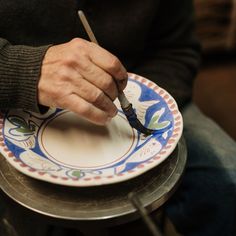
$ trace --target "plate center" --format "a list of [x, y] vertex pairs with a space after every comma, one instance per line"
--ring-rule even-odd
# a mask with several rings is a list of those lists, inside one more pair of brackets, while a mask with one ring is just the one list
[[67, 111], [63, 111], [45, 124], [39, 137], [40, 148], [49, 159], [61, 165], [62, 165], [74, 168], [102, 168], [114, 164], [127, 156], [135, 146], [137, 139], [132, 129], [126, 119], [120, 115], [118, 115], [112, 120], [110, 124], [105, 127], [95, 125], [87, 121], [80, 118], [72, 112]]

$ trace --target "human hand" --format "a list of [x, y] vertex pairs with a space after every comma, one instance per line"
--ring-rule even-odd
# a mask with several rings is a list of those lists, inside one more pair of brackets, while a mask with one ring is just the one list
[[78, 38], [76, 38], [67, 43], [50, 47], [46, 53], [42, 63], [41, 74], [38, 85], [38, 95], [39, 103], [46, 106], [67, 109], [92, 122], [99, 125], [103, 125], [110, 121], [117, 113], [117, 109], [113, 102], [118, 97], [118, 90], [122, 92], [127, 83], [127, 72], [121, 63], [118, 58], [99, 46], [91, 42]]

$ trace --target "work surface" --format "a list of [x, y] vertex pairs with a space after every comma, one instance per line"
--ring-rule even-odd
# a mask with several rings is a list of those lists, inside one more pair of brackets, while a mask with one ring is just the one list
[[2, 190], [12, 199], [29, 209], [34, 213], [36, 212], [55, 220], [72, 221], [76, 220], [79, 224], [96, 223], [102, 223], [108, 225], [118, 224], [130, 221], [139, 217], [137, 210], [133, 207], [128, 198], [128, 194], [132, 192], [136, 194], [148, 211], [152, 211], [158, 208], [167, 201], [177, 187], [183, 173], [186, 161], [187, 154], [184, 140], [182, 137], [175, 150], [163, 163], [144, 174], [131, 180], [116, 184], [92, 187], [74, 187], [62, 186], [44, 182], [29, 177], [22, 174], [9, 165], [7, 161], [0, 155], [0, 185]]

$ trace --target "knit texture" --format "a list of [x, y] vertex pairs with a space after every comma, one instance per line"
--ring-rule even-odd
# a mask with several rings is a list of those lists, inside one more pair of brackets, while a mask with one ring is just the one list
[[46, 51], [49, 46], [36, 47], [18, 46], [14, 46], [10, 45], [5, 41], [0, 39], [1, 48], [0, 53], [0, 69], [1, 73], [0, 86], [0, 97], [1, 109], [16, 108], [22, 108], [39, 112], [39, 108], [37, 100], [37, 88], [38, 80], [40, 75], [41, 67], [42, 60]]

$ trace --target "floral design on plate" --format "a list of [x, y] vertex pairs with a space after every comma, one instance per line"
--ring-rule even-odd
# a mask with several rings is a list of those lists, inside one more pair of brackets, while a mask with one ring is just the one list
[[128, 84], [124, 92], [125, 93], [135, 109], [139, 119], [146, 127], [160, 131], [150, 136], [145, 136], [131, 128], [117, 101], [115, 102], [119, 110], [118, 115], [105, 127], [97, 126], [86, 121], [80, 118], [73, 113], [66, 110], [56, 109], [52, 109], [43, 115], [23, 110], [10, 110], [0, 116], [0, 150], [10, 164], [23, 173], [34, 178], [57, 184], [72, 186], [93, 186], [114, 183], [124, 181], [139, 175], [158, 165], [168, 157], [176, 146], [182, 134], [183, 125], [182, 118], [175, 101], [166, 91], [147, 79], [137, 75], [130, 73]]

